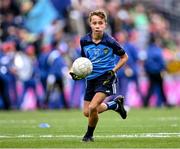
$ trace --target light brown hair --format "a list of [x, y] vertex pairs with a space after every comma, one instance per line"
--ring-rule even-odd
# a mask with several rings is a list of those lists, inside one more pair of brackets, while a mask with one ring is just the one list
[[96, 10], [89, 13], [89, 22], [91, 22], [92, 15], [93, 16], [95, 15], [98, 16], [103, 19], [104, 19], [104, 20], [107, 24], [107, 16], [105, 11], [101, 9], [97, 10]]

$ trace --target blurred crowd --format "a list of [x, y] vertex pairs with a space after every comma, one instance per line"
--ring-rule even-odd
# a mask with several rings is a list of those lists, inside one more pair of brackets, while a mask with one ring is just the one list
[[[170, 30], [170, 22], [159, 12], [156, 9], [148, 7], [142, 3], [134, 1], [118, 0], [30, 0], [1, 0], [0, 3], [0, 109], [19, 109], [26, 110], [40, 108], [40, 109], [53, 108], [81, 108], [81, 103], [83, 96], [83, 92], [85, 85], [83, 80], [74, 82], [69, 75], [69, 71], [74, 60], [80, 56], [80, 47], [79, 43], [80, 37], [90, 31], [87, 18], [90, 11], [100, 8], [106, 10], [108, 17], [108, 25], [106, 31], [118, 40], [129, 56], [128, 62], [118, 73], [119, 84], [118, 89], [118, 94], [124, 95], [127, 99], [126, 104], [130, 106], [142, 106], [146, 107], [151, 105], [158, 106], [163, 106], [180, 105], [179, 93], [178, 88], [180, 88], [180, 49], [180, 33]], [[172, 88], [177, 87], [176, 92]]]

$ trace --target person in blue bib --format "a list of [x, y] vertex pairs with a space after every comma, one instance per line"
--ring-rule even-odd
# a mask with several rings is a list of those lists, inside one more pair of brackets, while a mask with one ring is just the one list
[[[115, 94], [117, 80], [116, 76], [116, 72], [127, 62], [128, 58], [126, 53], [115, 39], [111, 36], [104, 32], [106, 28], [107, 22], [107, 16], [104, 10], [96, 10], [89, 13], [89, 24], [91, 28], [91, 32], [82, 37], [80, 41], [81, 49], [81, 56], [88, 58], [92, 62], [93, 66], [93, 70], [91, 74], [86, 77], [86, 89], [85, 93], [83, 110], [84, 116], [88, 118], [88, 124], [87, 131], [82, 139], [83, 143], [84, 142], [94, 141], [93, 134], [97, 124], [98, 120], [98, 114], [108, 110], [113, 110], [119, 113], [123, 119], [126, 119], [127, 113], [124, 107], [124, 97], [120, 95], [113, 100], [106, 103], [102, 102], [106, 99], [105, 98], [111, 95]], [[83, 79], [72, 72], [70, 74], [74, 80]], [[120, 60], [116, 63], [115, 59], [115, 55], [120, 56]]]

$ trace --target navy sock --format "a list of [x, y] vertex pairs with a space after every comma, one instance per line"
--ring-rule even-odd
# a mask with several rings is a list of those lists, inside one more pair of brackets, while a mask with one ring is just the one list
[[106, 103], [107, 106], [107, 110], [116, 110], [118, 108], [118, 104], [114, 101], [110, 101]]
[[87, 137], [92, 137], [95, 129], [95, 127], [88, 126], [87, 131], [85, 135]]

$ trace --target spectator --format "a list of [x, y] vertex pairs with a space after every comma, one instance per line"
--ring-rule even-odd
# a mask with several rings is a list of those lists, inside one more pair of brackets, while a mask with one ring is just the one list
[[47, 85], [47, 78], [49, 70], [48, 59], [48, 57], [51, 51], [51, 46], [49, 45], [44, 45], [41, 49], [41, 54], [39, 56], [38, 60], [40, 72], [40, 78], [43, 88], [44, 91], [46, 91], [47, 87], [46, 89]]
[[[10, 109], [11, 107], [11, 99], [14, 100], [16, 100], [16, 83], [13, 68], [13, 62], [15, 51], [16, 50], [15, 47], [14, 43], [10, 41], [6, 42], [4, 42], [0, 51], [0, 85], [0, 94], [4, 103], [4, 109]], [[10, 85], [11, 82], [11, 87]]]
[[[49, 55], [47, 60], [49, 68], [49, 70], [47, 78], [47, 86], [45, 104], [46, 107], [45, 108], [49, 106], [50, 105], [52, 100], [51, 99], [52, 96], [51, 95], [57, 91], [58, 90], [59, 90], [60, 96], [54, 98], [58, 98], [58, 102], [59, 103], [61, 104], [55, 104], [57, 105], [53, 106], [53, 108], [58, 108], [58, 107], [62, 108], [67, 108], [69, 107], [65, 94], [64, 85], [64, 81], [63, 70], [66, 66], [66, 65], [63, 58], [60, 53], [60, 50], [58, 49], [54, 49]], [[53, 99], [56, 100], [57, 100], [57, 99]]]
[[[127, 34], [129, 33], [125, 31], [121, 31], [116, 34], [117, 41], [119, 42], [127, 53], [128, 55], [128, 60], [125, 66], [121, 67], [123, 68], [119, 70], [117, 74], [118, 76], [118, 86], [119, 86], [118, 90], [118, 94], [120, 94], [124, 96], [126, 96], [127, 91], [129, 83], [131, 82], [135, 82], [136, 86], [136, 90], [142, 99], [142, 94], [140, 88], [138, 77], [138, 49], [134, 44], [130, 42], [130, 34]], [[117, 62], [119, 59], [119, 57], [117, 57]]]
[[166, 96], [164, 92], [163, 85], [163, 79], [162, 74], [165, 69], [165, 62], [163, 58], [162, 52], [162, 48], [158, 45], [158, 38], [153, 34], [151, 34], [148, 47], [146, 53], [147, 51], [147, 57], [144, 64], [145, 70], [147, 74], [147, 76], [149, 80], [149, 88], [146, 90], [148, 91], [146, 96], [144, 100], [144, 107], [147, 107], [149, 104], [150, 97], [152, 96], [155, 91], [158, 97], [157, 103], [158, 101], [158, 106], [161, 106], [162, 104], [162, 103], [166, 106], [170, 105], [168, 104]]
[[40, 100], [39, 95], [36, 88], [40, 78], [39, 75], [39, 71], [38, 62], [35, 55], [35, 47], [33, 45], [29, 45], [25, 48], [25, 52], [22, 56], [22, 59], [24, 59], [23, 63], [25, 64], [23, 68], [24, 70], [25, 71], [20, 73], [23, 73], [20, 75], [24, 77], [21, 77], [21, 81], [23, 82], [23, 92], [20, 98], [19, 107], [19, 108], [23, 108], [22, 105], [22, 104], [25, 99], [26, 101], [25, 96], [31, 88], [35, 96], [36, 103], [35, 103], [38, 108], [40, 107], [40, 103], [39, 105]]

